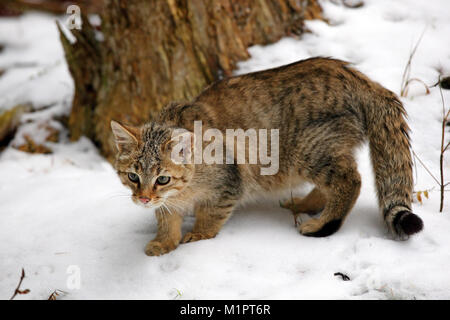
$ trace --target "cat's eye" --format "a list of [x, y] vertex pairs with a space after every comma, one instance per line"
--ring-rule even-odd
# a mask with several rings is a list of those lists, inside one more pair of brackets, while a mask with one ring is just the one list
[[170, 179], [170, 177], [168, 176], [159, 176], [156, 181], [157, 184], [161, 185], [165, 185], [169, 183]]
[[133, 173], [129, 172], [131, 173], [128, 173], [128, 176], [129, 180], [135, 183], [139, 182], [139, 176], [137, 174]]

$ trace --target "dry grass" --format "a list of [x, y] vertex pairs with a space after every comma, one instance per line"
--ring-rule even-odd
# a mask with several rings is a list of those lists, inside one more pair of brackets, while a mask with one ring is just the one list
[[28, 134], [24, 134], [25, 143], [17, 147], [18, 150], [29, 153], [47, 154], [51, 154], [52, 150], [44, 145], [36, 143]]
[[67, 294], [67, 292], [57, 289], [55, 289], [50, 295], [47, 300], [52, 300], [50, 301], [57, 300], [58, 300], [57, 298], [62, 294]]
[[411, 78], [411, 66], [413, 58], [422, 39], [425, 32], [425, 30], [424, 30], [417, 42], [411, 51], [406, 65], [402, 76], [401, 89], [400, 93], [401, 97], [406, 97], [408, 94], [409, 87], [411, 83], [416, 82], [420, 83], [424, 86], [426, 90], [426, 94], [430, 93], [429, 87], [425, 82], [420, 79], [416, 78]]

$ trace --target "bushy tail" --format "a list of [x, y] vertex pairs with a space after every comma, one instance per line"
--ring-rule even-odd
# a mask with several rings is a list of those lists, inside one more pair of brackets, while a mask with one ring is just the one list
[[409, 128], [405, 120], [406, 113], [401, 102], [393, 93], [383, 88], [382, 93], [377, 95], [366, 108], [366, 121], [371, 157], [375, 173], [375, 177], [378, 199], [385, 221], [392, 233], [402, 239], [423, 230], [423, 222], [418, 216], [411, 212], [411, 205], [413, 189], [412, 162], [410, 149]]

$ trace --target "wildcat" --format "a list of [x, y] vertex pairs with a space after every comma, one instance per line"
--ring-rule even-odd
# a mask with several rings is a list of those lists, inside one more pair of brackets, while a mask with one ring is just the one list
[[[183, 103], [173, 102], [163, 108], [156, 119], [140, 127], [122, 125], [112, 120], [111, 124], [118, 151], [115, 166], [122, 182], [132, 190], [132, 201], [144, 206], [156, 208], [158, 231], [156, 237], [145, 248], [146, 255], [160, 255], [172, 251], [181, 243], [212, 238], [216, 236], [237, 205], [249, 199], [272, 194], [294, 187], [306, 181], [316, 186], [306, 197], [294, 199], [295, 206], [300, 212], [321, 213], [319, 217], [301, 223], [298, 228], [302, 235], [320, 237], [331, 235], [337, 231], [352, 208], [360, 192], [361, 180], [354, 157], [354, 149], [368, 139], [380, 211], [390, 231], [396, 238], [405, 239], [423, 228], [422, 220], [411, 211], [413, 186], [411, 152], [405, 110], [396, 95], [353, 68], [345, 61], [319, 57], [300, 61], [276, 68], [227, 78], [213, 83], [191, 102]], [[174, 163], [171, 159], [174, 143], [174, 129], [183, 128], [192, 136], [194, 121], [202, 120], [204, 128], [216, 128], [224, 133], [227, 128], [262, 128], [279, 130], [279, 171], [273, 175], [261, 175], [259, 169], [264, 164], [216, 164]], [[194, 210], [196, 219], [193, 230], [182, 236], [181, 227], [184, 213]], [[191, 145], [186, 144], [187, 152], [194, 152]]]

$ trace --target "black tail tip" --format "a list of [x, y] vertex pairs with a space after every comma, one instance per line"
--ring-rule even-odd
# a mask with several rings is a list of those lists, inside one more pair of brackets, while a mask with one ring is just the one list
[[396, 214], [394, 221], [394, 225], [396, 229], [406, 234], [407, 235], [411, 235], [420, 232], [423, 228], [423, 222], [421, 218], [415, 214], [411, 212], [407, 211], [401, 211]]

